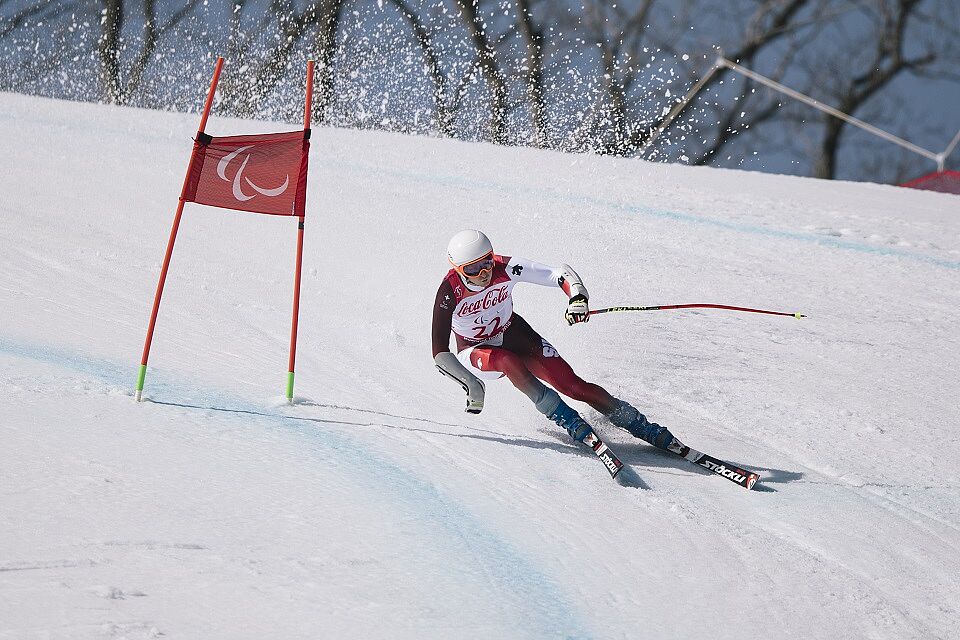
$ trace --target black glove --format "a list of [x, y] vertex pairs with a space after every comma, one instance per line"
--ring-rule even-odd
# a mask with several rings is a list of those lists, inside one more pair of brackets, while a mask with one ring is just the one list
[[579, 294], [570, 299], [565, 314], [565, 318], [569, 325], [590, 321], [588, 299], [585, 295]]

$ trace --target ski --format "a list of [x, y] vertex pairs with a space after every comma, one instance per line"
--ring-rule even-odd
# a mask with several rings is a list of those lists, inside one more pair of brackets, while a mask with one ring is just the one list
[[624, 465], [608, 446], [591, 430], [589, 434], [584, 438], [583, 443], [593, 451], [601, 461], [614, 480]]
[[758, 473], [742, 469], [736, 466], [693, 449], [674, 438], [668, 447], [669, 451], [693, 463], [727, 479], [749, 490], [761, 479]]

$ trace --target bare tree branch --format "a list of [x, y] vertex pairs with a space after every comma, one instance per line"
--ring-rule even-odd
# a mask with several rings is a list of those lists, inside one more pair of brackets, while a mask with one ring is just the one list
[[505, 79], [499, 66], [494, 53], [494, 48], [488, 35], [485, 23], [479, 15], [478, 10], [478, 0], [455, 0], [458, 6], [466, 28], [477, 54], [479, 66], [492, 94], [490, 133], [493, 142], [504, 145], [507, 141], [506, 120], [506, 108], [507, 92]]
[[98, 50], [101, 66], [101, 75], [102, 97], [105, 102], [115, 104], [123, 103], [120, 75], [120, 58], [121, 36], [125, 14], [123, 0], [103, 0], [103, 16], [101, 26], [101, 35]]
[[529, 0], [516, 0], [517, 24], [518, 30], [525, 44], [526, 54], [524, 62], [526, 69], [524, 74], [526, 82], [526, 90], [529, 103], [534, 146], [541, 147], [546, 143], [547, 137], [546, 111], [544, 85], [543, 58], [543, 51], [545, 36], [542, 28], [534, 24]]
[[414, 36], [423, 53], [434, 87], [434, 100], [438, 125], [441, 134], [446, 137], [454, 136], [452, 124], [453, 115], [446, 102], [446, 78], [443, 72], [438, 54], [434, 49], [430, 33], [417, 13], [403, 0], [391, 0], [414, 32]]
[[132, 64], [129, 75], [123, 95], [125, 101], [139, 89], [145, 70], [151, 61], [155, 59], [157, 45], [161, 38], [180, 24], [195, 8], [200, 0], [190, 0], [182, 7], [162, 26], [157, 27], [156, 8], [156, 0], [144, 0], [144, 19], [142, 43], [140, 53]]
[[[856, 75], [838, 91], [838, 101], [834, 106], [842, 112], [852, 115], [874, 96], [886, 87], [898, 76], [905, 72], [926, 67], [937, 60], [937, 53], [931, 50], [912, 58], [906, 57], [904, 52], [906, 31], [908, 23], [921, 0], [896, 0], [892, 2], [881, 2], [875, 10], [880, 22], [874, 39], [875, 49], [867, 70]], [[818, 155], [814, 167], [814, 177], [833, 179], [836, 173], [838, 153], [843, 135], [847, 128], [847, 123], [836, 118], [827, 117]]]

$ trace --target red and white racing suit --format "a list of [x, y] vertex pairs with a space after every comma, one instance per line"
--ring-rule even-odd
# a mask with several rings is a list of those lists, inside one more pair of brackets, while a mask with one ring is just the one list
[[573, 399], [585, 402], [601, 413], [608, 414], [616, 407], [616, 400], [600, 386], [582, 380], [556, 350], [513, 310], [512, 289], [519, 281], [561, 288], [570, 297], [570, 287], [561, 270], [520, 258], [495, 256], [490, 284], [482, 288], [468, 286], [452, 268], [439, 286], [433, 312], [432, 337], [433, 355], [449, 350], [449, 337], [452, 330], [457, 344], [457, 357], [471, 373], [482, 379], [495, 379], [505, 375], [524, 392], [532, 381], [531, 374], [550, 385], [558, 392]]

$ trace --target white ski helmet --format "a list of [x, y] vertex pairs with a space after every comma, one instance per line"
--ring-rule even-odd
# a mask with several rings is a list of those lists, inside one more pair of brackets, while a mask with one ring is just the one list
[[468, 229], [460, 232], [453, 236], [448, 244], [447, 252], [448, 260], [457, 270], [464, 265], [474, 262], [494, 252], [491, 242], [485, 234], [477, 230]]

